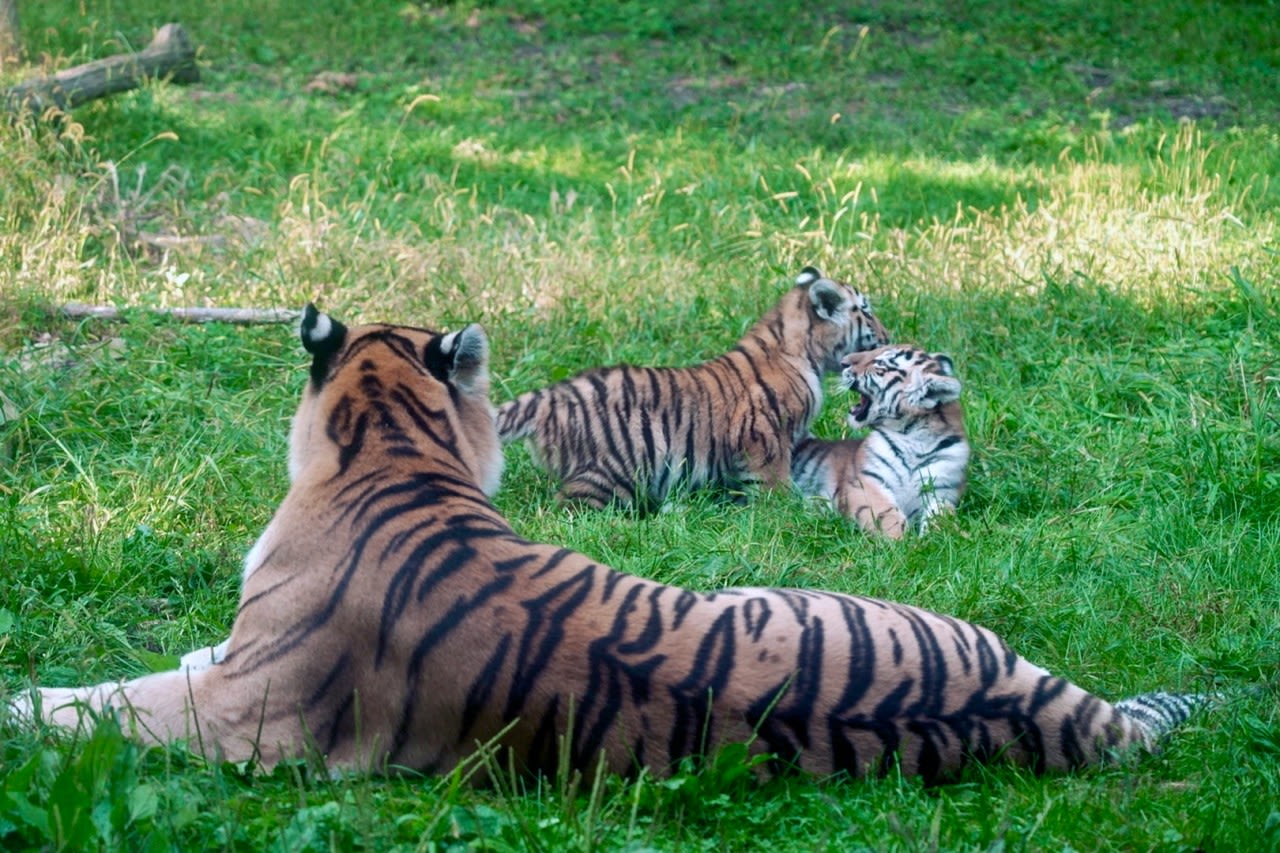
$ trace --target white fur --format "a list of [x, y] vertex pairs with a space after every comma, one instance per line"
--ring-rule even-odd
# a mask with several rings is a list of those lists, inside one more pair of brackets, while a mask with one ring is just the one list
[[332, 333], [332, 323], [327, 314], [318, 312], [314, 328], [309, 332], [308, 336], [312, 342], [325, 340]]
[[217, 645], [195, 650], [183, 655], [180, 660], [180, 669], [184, 671], [198, 671], [219, 663], [224, 659], [230, 642], [229, 638]]
[[[877, 425], [866, 438], [865, 470], [881, 477], [903, 515], [923, 533], [929, 520], [937, 514], [954, 508], [960, 500], [960, 490], [955, 484], [963, 483], [971, 449], [965, 440], [936, 453], [937, 436], [923, 429], [908, 434]], [[902, 460], [898, 465], [885, 465], [880, 459], [897, 459], [900, 454]], [[930, 454], [933, 458], [925, 461]]]

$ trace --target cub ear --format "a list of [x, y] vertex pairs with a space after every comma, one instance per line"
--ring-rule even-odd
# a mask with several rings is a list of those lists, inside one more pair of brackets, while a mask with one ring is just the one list
[[330, 358], [344, 345], [348, 329], [341, 323], [322, 312], [318, 311], [313, 303], [308, 303], [303, 311], [300, 327], [300, 336], [303, 347], [313, 356], [311, 371], [312, 381], [319, 387], [327, 376]]
[[462, 329], [434, 339], [428, 344], [425, 359], [431, 372], [443, 381], [451, 382], [465, 391], [471, 391], [483, 385], [487, 378], [487, 368], [489, 349], [487, 337], [481, 326], [470, 324]]
[[853, 304], [845, 289], [828, 279], [819, 278], [809, 285], [809, 295], [815, 311], [821, 319], [829, 321], [837, 321], [847, 316], [851, 309]]
[[930, 403], [932, 407], [960, 399], [961, 383], [954, 373], [954, 366], [949, 358], [945, 356], [935, 356], [941, 370], [941, 374], [929, 374], [924, 376], [921, 385], [917, 390], [920, 401]]
[[822, 273], [815, 267], [811, 266], [806, 266], [797, 276], [795, 280], [796, 285], [806, 286], [823, 277]]

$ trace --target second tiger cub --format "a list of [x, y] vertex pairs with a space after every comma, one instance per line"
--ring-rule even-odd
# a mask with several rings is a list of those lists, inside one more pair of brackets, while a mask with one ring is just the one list
[[497, 426], [503, 443], [526, 438], [539, 465], [562, 479], [561, 498], [599, 508], [613, 502], [652, 509], [662, 504], [677, 482], [691, 490], [713, 482], [732, 486], [753, 481], [767, 488], [781, 487], [789, 481], [791, 446], [805, 435], [822, 406], [821, 376], [840, 369], [844, 355], [888, 343], [888, 336], [865, 296], [851, 286], [825, 277], [814, 267], [806, 267], [777, 305], [753, 325], [730, 352], [699, 365], [681, 368], [620, 366], [595, 369], [507, 402], [498, 409]]
[[848, 424], [855, 428], [872, 427], [867, 437], [833, 442], [809, 437], [799, 442], [792, 453], [792, 478], [801, 493], [827, 499], [843, 514], [857, 521], [864, 530], [898, 540], [909, 528], [923, 533], [931, 516], [955, 507], [964, 489], [970, 449], [965, 437], [962, 409], [958, 401], [961, 387], [950, 358], [908, 345], [891, 345], [870, 351], [854, 353], [844, 358], [843, 385], [860, 395], [860, 401], [849, 411]]

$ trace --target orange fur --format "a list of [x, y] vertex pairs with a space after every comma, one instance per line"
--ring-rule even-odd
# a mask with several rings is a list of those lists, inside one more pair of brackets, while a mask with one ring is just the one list
[[933, 515], [954, 509], [966, 485], [966, 469], [970, 452], [965, 435], [962, 410], [958, 399], [961, 387], [948, 357], [908, 345], [889, 345], [875, 350], [851, 354], [844, 359], [843, 383], [861, 396], [860, 403], [850, 411], [849, 424], [855, 429], [871, 427], [866, 437], [839, 441], [826, 441], [810, 437], [796, 444], [792, 459], [792, 477], [801, 493], [829, 500], [839, 512], [856, 521], [866, 531], [898, 540], [909, 530], [924, 531]]
[[429, 772], [447, 772], [488, 742], [512, 753], [499, 763], [554, 773], [563, 754], [574, 769], [666, 773], [678, 760], [735, 741], [772, 756], [770, 767], [820, 774], [881, 772], [896, 759], [905, 772], [943, 779], [970, 761], [1003, 758], [1041, 769], [1062, 769], [1099, 761], [1113, 748], [1150, 745], [1158, 734], [1185, 717], [1199, 699], [1152, 693], [1114, 706], [1022, 659], [988, 629], [906, 605], [840, 594], [791, 589], [736, 589], [703, 594], [620, 573], [579, 554], [517, 536], [489, 502], [502, 462], [487, 391], [487, 341], [477, 326], [447, 335], [407, 327], [365, 326], [350, 330], [309, 308], [301, 332], [314, 366], [290, 435], [290, 490], [246, 562], [241, 602], [227, 643], [183, 669], [80, 688], [40, 688], [14, 708], [58, 725], [77, 726], [84, 711], [116, 710], [133, 736], [152, 744], [184, 739], [210, 758], [278, 760], [316, 750], [333, 765], [381, 772], [397, 765]]
[[692, 489], [710, 483], [737, 486], [751, 481], [772, 489], [789, 483], [791, 445], [805, 434], [822, 406], [821, 375], [839, 369], [843, 355], [887, 342], [887, 334], [862, 293], [806, 267], [788, 293], [725, 355], [696, 366], [681, 368], [614, 367], [597, 369], [520, 397], [499, 407], [498, 428], [504, 442], [526, 437], [538, 463], [562, 479], [561, 498], [599, 507], [613, 502], [650, 508], [661, 504], [677, 484]]

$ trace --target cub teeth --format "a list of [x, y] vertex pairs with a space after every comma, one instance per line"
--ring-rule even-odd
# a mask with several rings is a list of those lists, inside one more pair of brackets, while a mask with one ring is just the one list
[[849, 418], [860, 421], [865, 420], [869, 413], [871, 406], [871, 398], [859, 392], [859, 402], [849, 409]]

